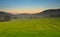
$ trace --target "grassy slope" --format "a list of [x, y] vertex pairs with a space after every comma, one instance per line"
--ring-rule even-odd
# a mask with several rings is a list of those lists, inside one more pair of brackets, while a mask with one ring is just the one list
[[6, 22], [0, 22], [0, 37], [60, 37], [60, 18], [45, 18], [43, 19], [26, 19], [22, 20], [24, 19], [17, 20], [13, 20]]

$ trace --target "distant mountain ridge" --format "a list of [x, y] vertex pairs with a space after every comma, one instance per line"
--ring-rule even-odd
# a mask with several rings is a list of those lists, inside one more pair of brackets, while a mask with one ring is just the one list
[[[50, 9], [46, 10], [42, 12], [34, 14], [17, 14], [17, 17], [20, 18], [49, 18], [60, 17], [60, 9]], [[21, 17], [18, 17], [19, 16]]]
[[38, 14], [43, 15], [46, 17], [60, 17], [60, 9], [48, 9], [50, 10], [46, 10]]
[[60, 9], [47, 9], [49, 10], [45, 10], [39, 13], [33, 14], [24, 14], [26, 13], [22, 14], [16, 14], [16, 15], [4, 12], [0, 11], [0, 21], [5, 21], [13, 19], [20, 19], [33, 18], [60, 18]]

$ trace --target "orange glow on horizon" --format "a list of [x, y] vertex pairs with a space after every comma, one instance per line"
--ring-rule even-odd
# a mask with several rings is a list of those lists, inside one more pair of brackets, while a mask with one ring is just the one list
[[42, 9], [21, 9], [23, 10], [18, 9], [14, 9], [12, 10], [0, 10], [3, 11], [13, 13], [13, 14], [24, 13], [32, 14], [42, 12], [44, 10]]

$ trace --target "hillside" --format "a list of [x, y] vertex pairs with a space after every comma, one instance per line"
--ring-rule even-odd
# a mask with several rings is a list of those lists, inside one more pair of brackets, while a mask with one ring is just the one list
[[24, 14], [26, 13], [22, 14], [14, 14], [16, 15], [8, 13], [0, 11], [0, 21], [5, 21], [13, 19], [20, 19], [33, 18], [33, 19], [40, 18], [59, 18], [60, 16], [60, 9], [47, 9], [49, 10], [45, 10], [39, 13], [33, 14], [26, 14], [28, 13]]
[[25, 19], [26, 18], [59, 18], [60, 16], [60, 9], [47, 9], [49, 10], [45, 10], [39, 13], [33, 14], [19, 14], [15, 15], [17, 19], [18, 18], [21, 19], [21, 18]]
[[0, 11], [0, 20], [1, 22], [5, 21], [9, 21], [9, 20], [13, 19], [14, 15], [6, 12]]
[[44, 16], [44, 18], [48, 17], [51, 18], [56, 17], [60, 17], [60, 9], [50, 9], [46, 10], [40, 13], [34, 14], [40, 16], [43, 18]]

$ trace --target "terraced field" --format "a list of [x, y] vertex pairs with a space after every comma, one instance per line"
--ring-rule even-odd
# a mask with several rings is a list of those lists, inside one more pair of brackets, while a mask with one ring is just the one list
[[44, 19], [40, 18], [42, 19], [23, 19], [13, 20], [5, 22], [0, 22], [0, 37], [60, 37], [60, 18], [42, 18]]

